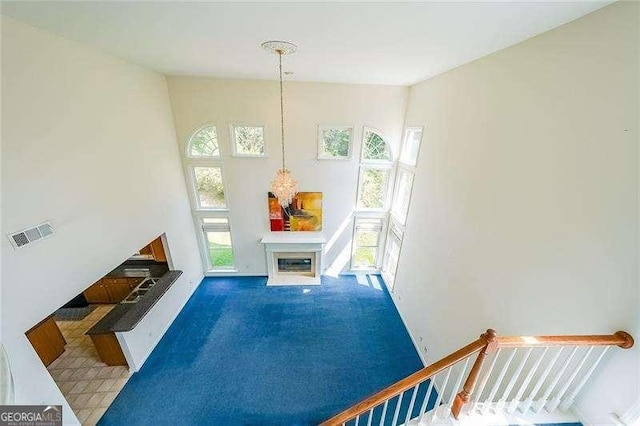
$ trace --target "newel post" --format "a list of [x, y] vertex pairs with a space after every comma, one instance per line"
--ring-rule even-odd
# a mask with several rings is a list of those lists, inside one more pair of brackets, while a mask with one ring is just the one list
[[475, 361], [463, 386], [463, 388], [455, 397], [452, 408], [452, 413], [455, 419], [457, 419], [463, 407], [468, 401], [476, 385], [481, 368], [486, 355], [495, 352], [498, 343], [496, 337], [496, 332], [492, 329], [488, 329], [485, 333], [480, 336], [486, 343], [485, 347], [479, 352]]

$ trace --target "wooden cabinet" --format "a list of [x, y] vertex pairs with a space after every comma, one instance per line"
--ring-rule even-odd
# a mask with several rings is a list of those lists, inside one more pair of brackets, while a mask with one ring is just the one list
[[25, 333], [28, 339], [45, 366], [49, 365], [63, 353], [66, 342], [56, 323], [52, 315], [42, 321]]
[[88, 302], [93, 304], [108, 303], [119, 303], [139, 284], [145, 279], [142, 277], [117, 277], [115, 278], [103, 278], [84, 291], [84, 295]]
[[91, 334], [90, 336], [101, 360], [107, 365], [111, 366], [122, 365], [128, 365], [120, 345], [114, 333], [105, 333], [101, 334]]
[[102, 282], [102, 280], [100, 280], [85, 290], [83, 293], [88, 303], [96, 304], [105, 303], [111, 303], [111, 298], [106, 286]]
[[166, 262], [167, 259], [161, 237], [159, 237], [150, 243], [151, 249], [151, 253], [153, 257], [156, 262]]

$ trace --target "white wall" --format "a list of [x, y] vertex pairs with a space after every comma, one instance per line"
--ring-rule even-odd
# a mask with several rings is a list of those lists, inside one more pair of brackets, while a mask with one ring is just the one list
[[[237, 267], [240, 274], [267, 274], [264, 249], [258, 240], [269, 231], [267, 196], [270, 182], [281, 165], [279, 92], [277, 81], [255, 81], [223, 80], [187, 77], [167, 77], [179, 143], [183, 150], [191, 132], [205, 123], [216, 124], [221, 148]], [[349, 220], [355, 206], [359, 159], [363, 125], [378, 128], [396, 150], [401, 136], [408, 89], [404, 87], [285, 82], [285, 125], [287, 166], [298, 181], [300, 191], [323, 191], [323, 233], [328, 239], [339, 233], [335, 243], [331, 245], [325, 258], [325, 267], [331, 266], [339, 253], [349, 246], [352, 229], [350, 224], [340, 233], [340, 225]], [[350, 161], [317, 160], [317, 129], [319, 124], [355, 125], [353, 154]], [[268, 159], [230, 157], [229, 122], [260, 123], [266, 125], [265, 136], [268, 147]], [[274, 75], [277, 70], [274, 57]]]
[[[427, 343], [430, 362], [473, 340], [489, 326], [504, 334], [608, 334], [624, 328], [640, 340], [638, 260], [638, 148], [639, 38], [638, 3], [621, 1], [567, 25], [411, 87], [406, 125], [425, 125], [422, 146], [396, 284], [396, 301], [413, 335]], [[580, 410], [595, 424], [611, 424], [608, 413], [625, 411], [640, 394], [640, 344], [630, 351], [615, 350], [615, 356], [601, 369], [578, 404]]]
[[[64, 404], [63, 397], [26, 339], [24, 332], [79, 293], [152, 239], [165, 231], [175, 268], [186, 272], [152, 310], [155, 322], [142, 324], [135, 330], [144, 336], [132, 337], [132, 344], [139, 343], [144, 349], [137, 347], [138, 359], [142, 359], [192, 291], [202, 275], [175, 136], [165, 79], [160, 75], [10, 19], [2, 18], [2, 158], [3, 234], [50, 220], [56, 235], [17, 251], [13, 250], [7, 238], [2, 237], [2, 338], [10, 359], [16, 384], [16, 404]], [[66, 423], [76, 421], [68, 406], [64, 403]]]

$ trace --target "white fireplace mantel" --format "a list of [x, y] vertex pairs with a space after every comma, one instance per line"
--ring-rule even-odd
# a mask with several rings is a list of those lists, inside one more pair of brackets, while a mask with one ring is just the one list
[[[323, 251], [326, 239], [321, 233], [315, 232], [273, 232], [263, 236], [261, 243], [265, 245], [265, 249], [268, 273], [268, 278], [267, 285], [320, 285], [320, 277], [322, 269]], [[312, 276], [304, 275], [298, 275], [294, 273], [278, 273], [277, 260], [280, 253], [285, 254], [298, 253], [311, 255], [313, 259], [312, 264], [313, 265]]]

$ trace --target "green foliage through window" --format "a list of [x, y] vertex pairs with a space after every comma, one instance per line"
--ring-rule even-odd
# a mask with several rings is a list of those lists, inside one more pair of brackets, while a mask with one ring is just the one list
[[189, 142], [189, 156], [196, 157], [216, 157], [220, 156], [219, 148], [217, 138], [216, 126], [209, 126], [200, 130], [192, 136]]
[[391, 161], [392, 159], [390, 151], [387, 144], [381, 136], [370, 130], [366, 130], [365, 134], [363, 152], [363, 160], [382, 160]]
[[256, 156], [263, 156], [265, 153], [264, 138], [264, 129], [261, 127], [237, 126], [234, 129], [236, 153], [241, 155]]
[[364, 168], [362, 172], [358, 198], [358, 208], [379, 209], [384, 208], [384, 204], [386, 196], [387, 186], [387, 182], [390, 170], [386, 169]]
[[234, 260], [230, 232], [206, 232], [209, 252], [209, 256], [211, 263], [213, 269], [232, 269], [234, 266]]
[[194, 172], [198, 197], [200, 207], [211, 208], [223, 208], [226, 206], [225, 195], [222, 178], [221, 169], [218, 167], [194, 167]]
[[324, 157], [343, 158], [348, 158], [349, 154], [349, 149], [351, 138], [351, 129], [322, 129], [322, 135], [323, 151], [320, 155]]

